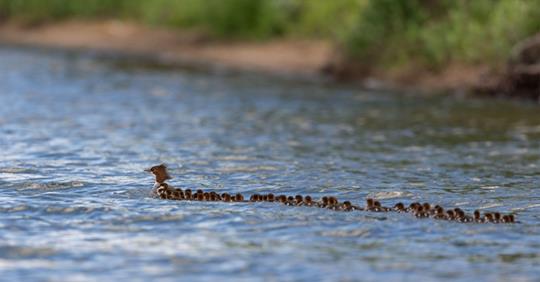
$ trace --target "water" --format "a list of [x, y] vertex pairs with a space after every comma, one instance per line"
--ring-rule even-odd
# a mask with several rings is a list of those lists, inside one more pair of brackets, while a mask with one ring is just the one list
[[[146, 281], [150, 279], [171, 280], [357, 280], [368, 281], [467, 280], [540, 281], [540, 107], [528, 103], [435, 96], [419, 96], [369, 91], [342, 86], [295, 82], [258, 76], [134, 67], [89, 57], [5, 49], [0, 49], [0, 240], [0, 276], [4, 280], [63, 280], [72, 281], [125, 280]], [[309, 194], [313, 196], [333, 195], [359, 203], [369, 196], [380, 198], [385, 206], [398, 202], [427, 201], [449, 207], [460, 207], [468, 212], [477, 208], [515, 213], [521, 225], [466, 224], [415, 218], [409, 214], [356, 212], [346, 213], [303, 207], [289, 207], [267, 203], [247, 204], [179, 202], [156, 199], [149, 195], [154, 180], [142, 169], [162, 162], [169, 164], [173, 186], [209, 189], [221, 192]]]

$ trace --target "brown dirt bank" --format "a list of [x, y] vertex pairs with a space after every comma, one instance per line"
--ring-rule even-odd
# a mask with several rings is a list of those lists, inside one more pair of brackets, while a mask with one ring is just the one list
[[485, 74], [490, 70], [484, 66], [452, 65], [442, 71], [436, 73], [414, 68], [405, 69], [395, 72], [380, 72], [371, 73], [368, 78], [367, 73], [351, 71], [349, 62], [337, 59], [339, 52], [327, 41], [281, 39], [263, 42], [226, 42], [212, 40], [201, 33], [143, 26], [138, 24], [115, 21], [67, 21], [58, 23], [50, 23], [33, 26], [27, 26], [13, 22], [6, 22], [0, 25], [0, 44], [32, 46], [59, 49], [111, 52], [122, 55], [152, 57], [157, 63], [162, 62], [174, 65], [193, 65], [224, 68], [232, 70], [253, 71], [297, 77], [321, 78], [326, 77], [359, 82], [368, 87], [400, 88], [408, 90], [468, 92], [486, 84]]

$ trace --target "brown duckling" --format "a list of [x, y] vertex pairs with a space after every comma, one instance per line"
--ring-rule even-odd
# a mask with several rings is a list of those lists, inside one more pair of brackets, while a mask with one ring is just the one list
[[432, 208], [431, 207], [430, 203], [426, 202], [421, 206], [423, 206], [423, 210], [428, 213], [431, 213]]
[[184, 198], [184, 191], [183, 193], [182, 189], [175, 189], [178, 194], [178, 196], [179, 200], [183, 200]]
[[485, 213], [484, 218], [485, 216], [485, 221], [490, 223], [494, 223], [494, 218], [493, 214], [488, 212], [489, 213]]
[[233, 201], [238, 202], [243, 202], [244, 200], [244, 198], [242, 194], [238, 193], [237, 193], [234, 198]]
[[206, 192], [204, 192], [203, 195], [205, 201], [210, 201], [210, 193]]
[[371, 211], [374, 207], [374, 200], [371, 198], [367, 198], [366, 201], [366, 207], [365, 209], [369, 211]]
[[267, 201], [270, 202], [274, 202], [275, 198], [274, 194], [270, 193], [267, 195]]
[[191, 189], [186, 189], [184, 193], [185, 199], [187, 200], [191, 200], [192, 198], [192, 193]]
[[424, 218], [429, 217], [429, 213], [425, 210], [423, 205], [418, 205], [417, 204], [416, 209], [414, 213], [414, 216], [418, 218]]
[[318, 207], [325, 208], [327, 207], [329, 203], [328, 202], [328, 197], [326, 196], [324, 196], [320, 199], [322, 200], [318, 203]]
[[481, 223], [485, 222], [484, 221], [484, 219], [485, 218], [481, 217], [481, 212], [479, 210], [475, 210], [473, 213], [473, 218], [474, 222]]
[[446, 214], [445, 216], [444, 209], [440, 206], [436, 206], [435, 209], [435, 213], [434, 218], [437, 219], [446, 219]]
[[328, 198], [328, 203], [327, 208], [334, 210], [338, 210], [340, 208], [338, 199], [335, 197], [331, 196], [329, 197]]
[[438, 210], [443, 208], [439, 205], [435, 205], [430, 211], [431, 216], [432, 215], [436, 215]]
[[499, 212], [495, 212], [494, 215], [494, 221], [495, 223], [499, 223], [501, 220], [501, 214]]
[[302, 203], [306, 206], [311, 206], [313, 205], [313, 201], [311, 196], [308, 195], [304, 197], [304, 203]]
[[221, 197], [223, 202], [231, 202], [232, 198], [230, 194], [228, 193], [222, 193]]
[[351, 202], [349, 201], [344, 201], [341, 206], [341, 210], [346, 211], [350, 211], [354, 210], [354, 208]]
[[283, 204], [286, 204], [287, 200], [287, 197], [285, 195], [282, 195], [278, 196], [278, 201]]
[[409, 212], [410, 212], [414, 213], [419, 205], [420, 207], [421, 205], [421, 204], [417, 202], [414, 202], [410, 204], [407, 210]]
[[180, 200], [180, 194], [176, 189], [172, 191], [172, 199], [176, 200]]
[[261, 198], [260, 200], [264, 202], [266, 202], [268, 198], [267, 194], [263, 194], [262, 193]]
[[303, 196], [301, 195], [297, 195], [295, 196], [295, 200], [294, 204], [298, 206], [302, 205], [303, 203]]
[[470, 220], [470, 218], [466, 216], [465, 212], [459, 208], [455, 208], [457, 209], [454, 209], [455, 213], [456, 220], [457, 220], [461, 222], [469, 222]]
[[406, 210], [404, 204], [400, 202], [399, 202], [394, 205], [393, 210], [399, 212], [405, 212]]
[[371, 210], [378, 212], [386, 212], [390, 210], [389, 208], [385, 207], [383, 207], [379, 201], [375, 200], [373, 203], [373, 209]]
[[292, 196], [288, 196], [287, 199], [286, 204], [291, 206], [294, 205], [295, 205], [295, 198]]
[[204, 198], [204, 193], [196, 193], [196, 198], [197, 196], [196, 200], [200, 201], [204, 201], [205, 197]]
[[506, 223], [515, 223], [515, 219], [513, 214], [509, 214], [507, 215], [507, 219]]
[[259, 195], [258, 194], [254, 194], [250, 196], [250, 202], [257, 202], [258, 200]]
[[446, 214], [447, 213], [446, 219], [449, 220], [455, 220], [455, 214], [454, 210], [447, 210]]

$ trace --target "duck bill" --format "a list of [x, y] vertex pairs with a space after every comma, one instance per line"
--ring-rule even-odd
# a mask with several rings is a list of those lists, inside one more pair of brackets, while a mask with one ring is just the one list
[[146, 168], [148, 169], [144, 169], [145, 172], [151, 172], [151, 168]]

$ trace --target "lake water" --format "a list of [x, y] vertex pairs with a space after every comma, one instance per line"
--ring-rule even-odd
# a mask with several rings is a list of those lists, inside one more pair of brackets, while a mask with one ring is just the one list
[[[439, 95], [424, 96], [366, 90], [343, 86], [248, 75], [129, 66], [121, 63], [79, 55], [1, 48], [0, 61], [0, 280], [95, 281], [201, 280], [418, 281], [481, 281], [540, 281], [540, 106], [526, 102], [458, 98]], [[409, 214], [358, 212], [347, 213], [307, 207], [291, 207], [270, 203], [222, 203], [165, 201], [151, 197], [153, 178], [142, 169], [163, 162], [168, 163], [173, 179], [169, 182], [178, 187], [224, 192], [301, 194], [315, 196], [330, 195], [362, 205], [367, 196], [378, 198], [385, 205], [417, 201], [461, 208], [468, 212], [478, 209], [515, 213], [521, 224], [469, 224], [417, 218]]]

